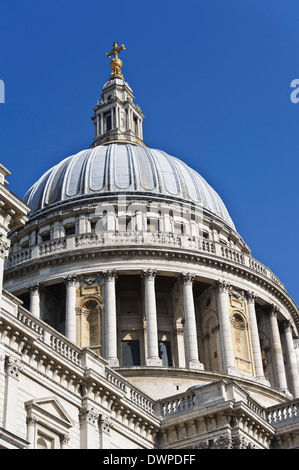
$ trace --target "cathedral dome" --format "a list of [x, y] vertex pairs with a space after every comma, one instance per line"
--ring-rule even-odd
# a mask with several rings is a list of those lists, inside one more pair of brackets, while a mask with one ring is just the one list
[[98, 145], [95, 148], [84, 150], [65, 159], [45, 173], [29, 190], [24, 197], [26, 204], [35, 212], [54, 204], [66, 202], [72, 200], [109, 195], [113, 193], [160, 198], [190, 203], [203, 209], [206, 213], [219, 219], [234, 230], [234, 225], [223, 202], [217, 193], [205, 180], [201, 175], [192, 169], [179, 159], [169, 155], [163, 151], [149, 148], [143, 145], [121, 144]]
[[[250, 249], [237, 232], [222, 199], [202, 176], [183, 162], [183, 156], [171, 156], [161, 150], [151, 148], [144, 142], [142, 125], [144, 116], [139, 106], [134, 103], [133, 91], [123, 78], [118, 54], [124, 47], [114, 43], [111, 64], [112, 72], [93, 111], [94, 139], [90, 147], [66, 158], [48, 170], [28, 191], [24, 198], [31, 211], [25, 225], [9, 233], [10, 250], [6, 261], [4, 283], [6, 292], [20, 299], [22, 306], [12, 314], [19, 331], [23, 323], [29, 343], [24, 349], [19, 338], [17, 354], [31, 352], [28, 369], [50, 375], [51, 383], [58, 379], [65, 392], [67, 380], [72, 396], [81, 379], [76, 372], [81, 365], [88, 387], [94, 381], [94, 390], [87, 394], [96, 406], [103, 407], [102, 395], [110, 399], [112, 420], [122, 419], [110, 397], [129, 397], [136, 408], [139, 397], [136, 392], [141, 389], [160, 402], [159, 416], [173, 418], [178, 413], [175, 423], [182, 422], [182, 408], [191, 413], [203, 413], [204, 405], [203, 396], [211, 396], [216, 388], [203, 388], [212, 385], [224, 392], [223, 381], [235, 389], [232, 379], [245, 390], [243, 395], [249, 413], [253, 413], [250, 399], [270, 407], [278, 400], [282, 401], [289, 392], [295, 397], [299, 396], [298, 366], [294, 358], [298, 351], [299, 311], [282, 283], [270, 269], [252, 257]], [[60, 373], [55, 361], [58, 353], [71, 365], [68, 372], [63, 365]], [[102, 363], [97, 363], [97, 356], [104, 358], [109, 367], [118, 369], [106, 374]], [[109, 377], [111, 381], [107, 389], [98, 387], [97, 380]], [[41, 363], [42, 354], [35, 352], [42, 344], [50, 358]], [[85, 360], [82, 350], [93, 356]], [[39, 335], [38, 341], [33, 341], [33, 331]], [[73, 416], [78, 416], [78, 398]], [[260, 423], [262, 408], [257, 408]], [[214, 394], [216, 406], [220, 398]], [[4, 307], [4, 314], [13, 307]], [[193, 386], [201, 386], [199, 393]], [[225, 394], [231, 398], [230, 388]]]

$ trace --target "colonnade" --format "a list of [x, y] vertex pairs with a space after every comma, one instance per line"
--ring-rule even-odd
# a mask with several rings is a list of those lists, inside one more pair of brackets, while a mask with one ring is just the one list
[[[273, 377], [271, 385], [283, 393], [291, 392], [294, 397], [299, 397], [299, 377], [298, 366], [292, 333], [292, 328], [289, 321], [279, 322], [277, 316], [279, 312], [276, 306], [270, 305], [267, 310]], [[190, 369], [204, 370], [204, 366], [199, 359], [198, 341], [193, 290], [193, 284], [195, 276], [189, 273], [181, 273], [180, 278], [182, 285], [184, 316], [184, 331], [186, 358], [186, 367]], [[146, 366], [162, 366], [162, 362], [159, 356], [157, 316], [155, 282], [156, 270], [148, 269], [142, 271], [142, 277], [144, 284], [144, 298], [146, 329], [146, 341], [145, 362]], [[238, 375], [235, 364], [233, 343], [228, 299], [229, 287], [224, 281], [219, 281], [215, 284], [217, 295], [217, 302], [222, 368], [221, 372], [230, 375]], [[105, 329], [105, 349], [103, 355], [111, 366], [119, 366], [117, 343], [116, 278], [116, 271], [109, 270], [103, 273], [105, 297], [104, 321]], [[264, 374], [255, 305], [256, 305], [256, 295], [252, 292], [247, 293], [248, 319], [255, 380], [267, 384]], [[74, 274], [65, 278], [66, 290], [66, 305], [65, 334], [71, 341], [76, 342], [76, 292], [77, 278]], [[30, 312], [39, 318], [40, 315], [40, 287], [36, 285], [29, 286], [30, 294]], [[283, 353], [282, 342], [283, 335], [285, 358]]]
[[[102, 111], [97, 113], [94, 121], [95, 129], [95, 138], [96, 138], [104, 134], [109, 130], [114, 129], [118, 129], [123, 126], [121, 126], [121, 108], [116, 105], [106, 109], [106, 112]], [[142, 119], [135, 113], [131, 107], [127, 107], [125, 110], [126, 117], [125, 122], [125, 127], [123, 131], [131, 130], [137, 137], [141, 139], [143, 138], [142, 125]], [[111, 113], [111, 129], [107, 129], [105, 123], [105, 117], [107, 113]], [[134, 122], [134, 118], [136, 123], [136, 127], [135, 129]]]

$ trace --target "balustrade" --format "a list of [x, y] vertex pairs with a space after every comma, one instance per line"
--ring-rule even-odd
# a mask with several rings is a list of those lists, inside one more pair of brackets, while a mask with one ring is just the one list
[[247, 254], [217, 242], [193, 236], [165, 232], [151, 231], [128, 231], [110, 232], [108, 231], [101, 234], [91, 233], [80, 234], [47, 241], [34, 246], [21, 249], [16, 252], [12, 250], [6, 262], [6, 268], [8, 269], [30, 260], [73, 250], [81, 250], [82, 248], [103, 247], [125, 245], [143, 246], [144, 245], [152, 245], [156, 247], [174, 247], [182, 249], [193, 249], [199, 253], [210, 254], [238, 264], [248, 268], [259, 274], [264, 276], [275, 284], [284, 289], [284, 285], [279, 280], [268, 268]]

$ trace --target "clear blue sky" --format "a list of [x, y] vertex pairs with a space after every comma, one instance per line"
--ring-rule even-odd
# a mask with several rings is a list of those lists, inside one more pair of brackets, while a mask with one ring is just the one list
[[12, 0], [1, 3], [0, 12], [1, 47], [0, 52], [0, 79], [5, 81], [6, 102], [0, 105], [0, 160], [11, 172], [9, 188], [20, 197], [49, 168], [67, 156], [89, 147], [93, 139], [92, 110], [110, 73], [109, 60], [106, 56], [114, 41], [126, 44], [126, 50], [122, 55], [124, 76], [134, 90], [136, 103], [140, 105], [146, 117], [144, 121], [144, 139], [150, 147], [159, 148], [183, 160], [201, 174], [222, 197], [240, 234], [251, 248], [253, 256], [266, 265], [284, 282], [290, 295], [299, 303], [298, 280], [298, 256], [299, 200], [298, 191], [299, 105], [290, 101], [290, 81], [299, 78], [299, 2], [295, 0], [128, 0], [124, 1], [74, 0]]

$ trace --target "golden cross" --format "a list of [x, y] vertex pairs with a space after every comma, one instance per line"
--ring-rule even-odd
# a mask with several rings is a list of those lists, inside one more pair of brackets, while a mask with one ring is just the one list
[[122, 45], [118, 47], [119, 42], [114, 42], [113, 45], [113, 49], [108, 53], [106, 53], [109, 58], [112, 55], [114, 55], [114, 58], [117, 59], [118, 59], [118, 55], [121, 50], [125, 50], [126, 49], [124, 45]]

